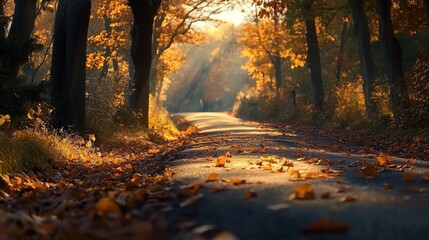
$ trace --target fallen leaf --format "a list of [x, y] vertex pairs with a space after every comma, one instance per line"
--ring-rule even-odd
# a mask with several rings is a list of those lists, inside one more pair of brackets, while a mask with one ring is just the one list
[[425, 182], [429, 182], [429, 170], [427, 173], [426, 171], [423, 175], [423, 177], [422, 181]]
[[347, 202], [353, 202], [357, 201], [357, 198], [353, 196], [349, 195], [347, 196], [345, 196], [340, 199], [340, 202], [346, 203]]
[[206, 182], [212, 182], [219, 181], [220, 179], [220, 175], [217, 173], [213, 173], [209, 174], [209, 175], [206, 180]]
[[228, 232], [222, 232], [218, 234], [211, 240], [239, 240], [239, 238], [232, 233]]
[[393, 157], [391, 156], [381, 154], [381, 155], [377, 157], [377, 160], [380, 166], [385, 166], [391, 164], [391, 163], [393, 159]]
[[302, 232], [307, 233], [312, 233], [333, 232], [341, 232], [348, 231], [350, 228], [350, 224], [346, 222], [334, 220], [332, 220], [327, 217], [323, 217], [306, 226], [302, 231]]
[[228, 158], [232, 157], [231, 153], [228, 151], [227, 151], [224, 156]]
[[378, 173], [376, 167], [372, 164], [368, 163], [364, 163], [366, 164], [361, 168], [361, 172], [365, 178], [369, 179], [373, 179], [373, 178], [377, 177]]
[[304, 185], [300, 185], [294, 188], [293, 192], [290, 197], [290, 199], [307, 200], [314, 199], [315, 197], [313, 188], [310, 185], [306, 184], [302, 184]]
[[280, 210], [289, 208], [290, 206], [289, 204], [281, 203], [279, 204], [275, 204], [269, 205], [266, 207], [270, 210], [274, 211], [278, 211]]
[[220, 156], [216, 161], [215, 167], [224, 167], [227, 161], [227, 158], [224, 156]]
[[404, 191], [411, 192], [415, 192], [413, 193], [422, 192], [424, 191], [421, 187], [417, 186], [415, 186], [413, 187], [408, 188]]
[[244, 199], [256, 198], [257, 197], [257, 193], [253, 190], [249, 190], [245, 192], [243, 198]]
[[102, 216], [108, 216], [112, 215], [118, 217], [122, 216], [122, 212], [121, 211], [118, 204], [112, 199], [108, 197], [104, 197], [99, 200], [98, 201], [95, 206], [96, 214]]
[[218, 227], [215, 225], [211, 224], [209, 225], [203, 225], [198, 227], [192, 230], [194, 231], [191, 231], [195, 234], [203, 234], [216, 229]]
[[403, 176], [403, 180], [406, 182], [414, 182], [414, 174], [410, 172], [404, 172]]
[[299, 158], [303, 157], [303, 150], [299, 149], [297, 151], [296, 149], [295, 155], [298, 159]]
[[226, 181], [226, 182], [230, 183], [234, 185], [238, 185], [245, 184], [246, 182], [246, 180], [244, 180], [237, 178], [231, 178]]
[[178, 205], [182, 208], [183, 208], [196, 203], [197, 202], [202, 198], [203, 198], [203, 195], [202, 194], [198, 194], [196, 195], [195, 195], [189, 198], [183, 202]]
[[389, 189], [389, 190], [394, 188], [394, 186], [393, 185], [388, 183], [384, 183], [383, 186], [385, 189]]
[[309, 172], [305, 174], [305, 178], [308, 179], [316, 179], [318, 177], [318, 173], [316, 172]]
[[329, 199], [330, 197], [330, 192], [324, 192], [320, 195], [322, 199]]

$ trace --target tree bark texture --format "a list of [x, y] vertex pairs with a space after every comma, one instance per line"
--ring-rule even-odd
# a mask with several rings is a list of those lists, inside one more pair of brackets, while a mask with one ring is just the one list
[[429, 25], [429, 0], [424, 0], [424, 4], [426, 13], [426, 17]]
[[281, 56], [278, 55], [273, 57], [274, 59], [273, 63], [275, 70], [276, 89], [277, 93], [280, 93], [281, 89], [283, 85], [283, 77], [282, 64], [282, 60]]
[[408, 94], [402, 64], [400, 43], [395, 36], [391, 16], [391, 0], [377, 0], [377, 10], [379, 17], [379, 33], [384, 55], [390, 91], [390, 97], [395, 123], [398, 126], [405, 123], [401, 120], [405, 115], [404, 111], [406, 111], [408, 107]]
[[343, 65], [343, 57], [346, 44], [346, 38], [349, 27], [349, 23], [346, 21], [343, 22], [343, 27], [341, 31], [341, 34], [340, 43], [338, 55], [337, 62], [336, 81], [337, 84], [341, 82], [341, 76]]
[[[306, 37], [308, 52], [307, 60], [309, 68], [310, 68], [312, 85], [313, 87], [314, 105], [316, 112], [323, 112], [324, 95], [322, 75], [321, 67], [320, 52], [316, 27], [315, 25], [315, 21], [314, 17], [310, 17], [312, 18], [306, 20]], [[312, 3], [311, 0], [304, 5], [305, 11], [311, 12], [311, 7]]]
[[53, 51], [51, 69], [51, 82], [52, 86], [51, 91], [52, 99], [52, 103], [54, 107], [53, 122], [55, 127], [60, 128], [73, 126], [76, 131], [81, 131], [85, 130], [85, 112], [86, 86], [85, 82], [86, 78], [86, 52], [88, 28], [90, 15], [91, 4], [91, 0], [59, 0], [58, 8], [56, 13], [54, 31]]
[[353, 21], [355, 34], [357, 41], [360, 55], [361, 67], [362, 69], [363, 85], [365, 100], [366, 113], [367, 117], [372, 117], [376, 112], [376, 105], [374, 99], [373, 100], [374, 82], [375, 74], [373, 57], [371, 49], [370, 32], [368, 22], [366, 15], [364, 11], [364, 0], [349, 0], [350, 5], [352, 10]]
[[12, 80], [16, 78], [22, 64], [28, 60], [28, 55], [32, 52], [33, 48], [31, 46], [31, 36], [34, 28], [36, 16], [37, 6], [36, 7], [37, 0], [14, 0], [15, 6], [13, 18], [7, 38], [8, 39], [2, 39], [1, 48], [2, 56], [0, 57], [1, 61], [1, 71], [3, 75]]
[[141, 125], [147, 129], [149, 126], [149, 87], [152, 58], [152, 38], [154, 19], [161, 2], [161, 0], [129, 0], [129, 4], [132, 10], [134, 18], [131, 34], [131, 55], [134, 64], [133, 87], [133, 91], [129, 100], [130, 111], [142, 113]]

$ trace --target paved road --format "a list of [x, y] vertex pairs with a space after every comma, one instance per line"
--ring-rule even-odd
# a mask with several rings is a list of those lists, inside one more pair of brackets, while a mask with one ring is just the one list
[[[377, 153], [345, 143], [340, 143], [335, 140], [302, 134], [289, 128], [275, 129], [259, 123], [246, 121], [232, 117], [224, 113], [181, 113], [188, 121], [196, 126], [201, 134], [180, 153], [179, 158], [171, 163], [172, 169], [176, 172], [174, 185], [178, 187], [188, 184], [203, 183], [203, 188], [199, 191], [200, 200], [175, 212], [177, 223], [195, 220], [199, 226], [216, 224], [216, 231], [229, 231], [241, 239], [429, 239], [429, 183], [424, 182], [425, 174], [429, 169], [428, 162], [417, 162], [395, 157], [384, 157], [377, 161]], [[342, 224], [315, 225], [327, 231], [330, 227], [338, 227], [338, 231], [328, 232], [303, 233], [304, 228], [325, 216]], [[192, 231], [181, 231], [176, 234], [175, 239], [194, 239], [200, 229]], [[227, 151], [232, 155], [223, 167], [215, 167], [218, 158], [221, 162]], [[212, 172], [219, 174], [220, 181], [204, 182]], [[245, 184], [233, 185], [240, 180], [245, 180]], [[389, 161], [382, 168], [379, 161]], [[310, 185], [309, 190], [299, 186]], [[295, 199], [303, 194], [303, 200]], [[227, 190], [216, 192], [212, 192], [223, 188]]]

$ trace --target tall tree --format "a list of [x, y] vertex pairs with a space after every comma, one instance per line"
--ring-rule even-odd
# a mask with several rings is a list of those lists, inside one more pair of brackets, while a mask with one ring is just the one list
[[161, 4], [162, 0], [129, 0], [129, 4], [132, 10], [134, 18], [131, 34], [132, 41], [131, 46], [131, 55], [134, 63], [133, 90], [129, 100], [129, 107], [131, 111], [140, 112], [143, 114], [141, 121], [141, 125], [147, 129], [149, 125], [149, 87], [152, 58], [152, 39], [154, 19]]
[[37, 0], [14, 0], [15, 5], [13, 18], [7, 38], [0, 41], [3, 42], [1, 52], [5, 53], [0, 57], [1, 61], [1, 73], [11, 80], [13, 80], [17, 77], [20, 66], [27, 60], [30, 53], [34, 50], [31, 46], [32, 45], [31, 36], [34, 28], [37, 11]]
[[386, 68], [390, 91], [390, 97], [395, 124], [397, 125], [403, 124], [402, 117], [404, 116], [404, 112], [408, 107], [408, 95], [406, 83], [404, 77], [401, 55], [402, 53], [400, 44], [394, 33], [391, 15], [391, 0], [377, 0], [377, 10], [379, 17], [379, 35], [383, 50], [383, 52], [386, 64]]
[[311, 79], [313, 87], [314, 107], [317, 112], [323, 112], [324, 94], [321, 65], [320, 55], [320, 51], [317, 33], [315, 19], [312, 13], [312, 6], [313, 0], [306, 0], [303, 7], [308, 16], [306, 20], [306, 38], [308, 51], [308, 55], [307, 59], [311, 74]]
[[375, 74], [373, 57], [371, 49], [370, 35], [370, 31], [367, 18], [364, 9], [364, 0], [349, 0], [350, 5], [352, 10], [353, 21], [355, 33], [359, 49], [362, 72], [363, 81], [363, 85], [365, 100], [366, 113], [367, 117], [373, 116], [376, 112], [376, 106], [375, 102], [373, 98], [374, 84], [374, 80]]
[[51, 68], [51, 81], [52, 87], [51, 91], [52, 99], [52, 103], [55, 109], [53, 117], [54, 125], [59, 128], [73, 126], [75, 130], [80, 131], [85, 130], [85, 100], [86, 54], [87, 37], [91, 5], [91, 0], [59, 0], [58, 8], [56, 12], [54, 29], [53, 50]]

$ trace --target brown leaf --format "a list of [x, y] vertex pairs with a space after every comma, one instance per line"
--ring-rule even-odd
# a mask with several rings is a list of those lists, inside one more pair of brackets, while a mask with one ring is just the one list
[[310, 185], [306, 184], [302, 184], [304, 185], [300, 185], [294, 188], [292, 195], [290, 197], [291, 199], [306, 200], [314, 199], [315, 197], [313, 188]]
[[122, 215], [122, 213], [120, 209], [118, 204], [112, 199], [108, 197], [103, 197], [97, 202], [95, 206], [96, 214], [102, 216], [110, 216], [112, 215], [117, 217], [121, 217]]
[[403, 176], [403, 180], [406, 182], [414, 182], [414, 174], [410, 172], [404, 172]]
[[385, 189], [389, 189], [389, 190], [394, 188], [394, 186], [393, 185], [388, 183], [384, 183], [383, 186]]
[[220, 156], [216, 161], [215, 167], [224, 167], [227, 161], [227, 158], [224, 156]]
[[429, 171], [428, 171], [423, 174], [423, 178], [422, 181], [425, 182], [429, 182]]
[[298, 149], [297, 151], [296, 149], [295, 155], [298, 159], [299, 158], [303, 157], [303, 150], [302, 149]]
[[347, 196], [345, 196], [340, 199], [340, 202], [346, 203], [347, 202], [353, 202], [357, 201], [357, 198], [353, 196], [349, 195]]
[[330, 197], [330, 192], [324, 192], [320, 195], [322, 199], [329, 199]]
[[249, 190], [245, 192], [243, 198], [244, 199], [256, 198], [257, 197], [257, 193], [253, 190]]
[[302, 232], [307, 233], [313, 233], [332, 232], [341, 232], [348, 231], [350, 227], [350, 224], [342, 221], [332, 220], [327, 217], [323, 217], [306, 226], [302, 231]]
[[220, 179], [220, 175], [217, 173], [210, 173], [206, 180], [206, 182], [212, 182], [219, 181]]
[[224, 156], [228, 158], [232, 157], [231, 153], [228, 151], [227, 151]]

